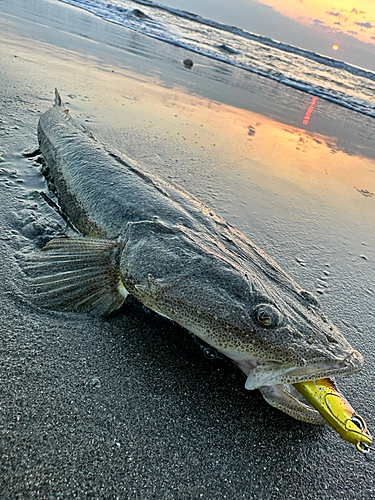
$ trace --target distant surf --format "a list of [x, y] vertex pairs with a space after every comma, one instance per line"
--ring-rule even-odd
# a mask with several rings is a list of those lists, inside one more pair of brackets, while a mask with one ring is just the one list
[[231, 26], [207, 19], [189, 12], [169, 7], [147, 0], [117, 0], [111, 3], [100, 0], [59, 0], [65, 3], [84, 9], [105, 20], [128, 28], [165, 42], [178, 46], [199, 54], [255, 73], [369, 116], [375, 117], [375, 73], [333, 58], [328, 57]]

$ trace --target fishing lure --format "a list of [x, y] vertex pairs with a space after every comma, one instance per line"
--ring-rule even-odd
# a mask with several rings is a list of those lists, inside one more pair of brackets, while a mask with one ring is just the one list
[[356, 445], [357, 449], [363, 453], [368, 453], [372, 444], [372, 437], [363, 418], [359, 416], [330, 379], [326, 378], [313, 381], [295, 383], [294, 386], [305, 398], [323, 417], [332, 428], [345, 440]]

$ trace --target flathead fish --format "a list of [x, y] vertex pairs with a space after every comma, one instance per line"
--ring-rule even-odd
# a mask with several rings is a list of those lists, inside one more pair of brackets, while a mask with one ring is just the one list
[[74, 121], [56, 91], [54, 105], [41, 116], [38, 125], [38, 138], [47, 169], [47, 177], [62, 208], [83, 237], [54, 239], [48, 243], [41, 254], [28, 267], [33, 294], [45, 308], [107, 314], [119, 308], [129, 294], [154, 311], [171, 319], [189, 330], [235, 362], [246, 375], [246, 389], [259, 389], [270, 404], [299, 420], [312, 423], [322, 423], [327, 419], [322, 404], [310, 393], [306, 399], [293, 385], [339, 375], [350, 375], [362, 369], [363, 359], [325, 315], [315, 297], [301, 287], [256, 245], [190, 194], [141, 168], [137, 163], [122, 155], [109, 151], [97, 142], [88, 130]]

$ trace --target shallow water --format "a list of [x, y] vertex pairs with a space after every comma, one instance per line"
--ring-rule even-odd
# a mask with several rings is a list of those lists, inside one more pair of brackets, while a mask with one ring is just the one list
[[375, 426], [375, 400], [372, 388], [375, 359], [373, 350], [375, 237], [374, 232], [374, 120], [318, 99], [307, 125], [302, 124], [312, 100], [310, 96], [217, 62], [208, 64], [203, 57], [196, 56], [193, 72], [182, 67], [188, 52], [150, 40], [56, 2], [36, 1], [33, 10], [39, 13], [38, 25], [31, 18], [28, 3], [16, 2], [13, 17], [1, 14], [0, 135], [0, 236], [2, 287], [0, 292], [1, 324], [1, 447], [1, 491], [4, 498], [40, 497], [151, 498], [331, 498], [366, 499], [374, 497], [374, 465], [328, 428], [320, 429], [296, 422], [266, 404], [258, 392], [246, 392], [242, 376], [224, 359], [207, 356], [188, 333], [136, 304], [129, 304], [108, 319], [42, 311], [26, 301], [17, 258], [25, 252], [37, 251], [50, 236], [72, 233], [65, 221], [38, 195], [41, 190], [48, 192], [38, 163], [22, 154], [37, 149], [36, 130], [38, 116], [52, 104], [54, 86], [58, 86], [72, 113], [103, 142], [121, 150], [155, 172], [190, 191], [257, 243], [303, 286], [319, 294], [324, 310], [365, 358], [363, 372], [339, 381], [344, 394], [373, 430]]
[[217, 22], [190, 12], [147, 0], [117, 0], [111, 3], [101, 0], [59, 0], [85, 10], [103, 19], [170, 44], [190, 50], [193, 54], [197, 53], [221, 62], [261, 75], [288, 86], [299, 89], [370, 116], [374, 116], [375, 111], [374, 92], [375, 73], [336, 59], [252, 33], [237, 27]]

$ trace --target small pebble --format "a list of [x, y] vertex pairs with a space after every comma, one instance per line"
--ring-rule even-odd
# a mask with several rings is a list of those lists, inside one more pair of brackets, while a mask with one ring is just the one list
[[192, 60], [188, 58], [183, 61], [184, 66], [189, 69], [191, 69], [193, 67], [193, 63], [194, 64]]
[[94, 387], [97, 388], [101, 388], [101, 382], [99, 378], [98, 377], [94, 377], [93, 379], [92, 377], [92, 382]]

